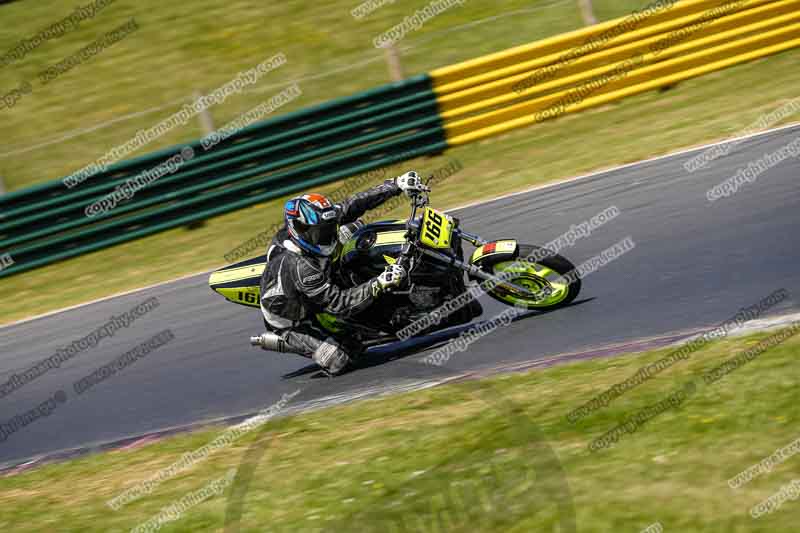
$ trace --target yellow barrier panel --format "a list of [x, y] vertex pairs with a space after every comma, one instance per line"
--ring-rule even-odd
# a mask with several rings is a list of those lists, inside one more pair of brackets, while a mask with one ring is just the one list
[[[564, 95], [564, 91], [572, 87], [577, 87], [597, 78], [618, 72], [625, 62], [636, 55], [640, 48], [628, 45], [620, 51], [613, 50], [600, 54], [617, 59], [625, 59], [536, 86], [533, 91], [520, 95], [512, 91], [508, 84], [493, 84], [485, 90], [474, 89], [438, 98], [441, 116], [445, 121], [499, 107], [503, 104], [522, 99], [529, 102], [544, 102], [547, 106], [553, 99], [538, 95], [553, 95], [556, 100]], [[738, 38], [745, 36], [762, 36], [773, 31], [779, 31], [800, 21], [800, 0], [787, 0], [776, 5], [789, 14], [745, 25], [736, 25], [736, 29], [716, 33], [705, 28], [711, 35], [675, 45], [661, 51], [651, 51], [640, 55], [642, 61], [634, 66], [638, 69], [650, 64], [664, 63], [671, 59], [685, 59], [698, 52], [705, 53], [697, 57], [708, 62], [706, 53], [718, 46], [725, 46], [722, 51], [728, 50], [729, 54], [733, 54], [731, 47]], [[629, 85], [637, 82], [637, 72], [627, 68], [624, 82], [610, 83], [603, 87], [603, 92], [609, 92], [621, 83]], [[651, 50], [650, 46], [659, 43], [663, 35], [644, 41], [648, 46], [643, 50]], [[494, 94], [502, 90], [499, 96], [492, 98], [481, 98], [488, 94]], [[695, 65], [687, 66], [683, 63], [671, 63], [679, 68], [688, 68]], [[738, 16], [739, 21], [744, 20], [744, 16]]]
[[[729, 2], [731, 0], [654, 0], [647, 10], [554, 37], [549, 38], [453, 65], [436, 69], [430, 72], [436, 88], [445, 92], [467, 88], [469, 83], [475, 84], [488, 82], [498, 78], [492, 76], [507, 76], [536, 67], [527, 66], [522, 70], [512, 71], [520, 68], [520, 65], [547, 56], [550, 63], [566, 59], [573, 60], [583, 55], [614, 46], [628, 43], [640, 37], [632, 36], [635, 30], [645, 30], [665, 22], [709, 10]], [[770, 0], [752, 0], [749, 5], [765, 4]], [[497, 74], [503, 68], [509, 68], [511, 71]]]
[[[532, 74], [527, 72], [468, 89], [449, 94], [439, 94], [437, 98], [443, 118], [450, 119], [518, 100], [531, 98], [555, 91], [602, 73], [595, 68], [605, 64], [611, 70], [615, 63], [642, 53], [651, 52], [645, 57], [647, 63], [669, 59], [678, 55], [690, 53], [700, 48], [716, 45], [716, 40], [709, 41], [705, 38], [718, 33], [720, 41], [757, 32], [771, 31], [775, 26], [791, 23], [794, 19], [780, 16], [786, 14], [800, 16], [800, 0], [783, 0], [762, 6], [752, 2], [736, 2], [750, 8], [725, 16], [725, 5], [718, 11], [712, 11], [705, 15], [685, 17], [661, 26], [667, 31], [598, 53], [581, 57], [559, 71], [557, 79], [525, 88], [525, 82], [531, 79]], [[676, 30], [675, 21], [680, 23]]]
[[[599, 106], [631, 96], [700, 76], [735, 65], [782, 52], [793, 48], [800, 47], [800, 38], [796, 37], [764, 48], [758, 44], [753, 44], [753, 50], [739, 55], [679, 72], [598, 96], [588, 98], [574, 105], [567, 113], [572, 113]], [[465, 144], [540, 122], [545, 119], [538, 115], [531, 116], [527, 115], [482, 128], [448, 138], [448, 144], [452, 146]], [[800, 26], [796, 25], [788, 29], [795, 35], [800, 35]]]
[[796, 24], [711, 48], [689, 55], [662, 62], [636, 70], [637, 66], [632, 64], [631, 75], [618, 66], [616, 78], [605, 77], [606, 83], [595, 79], [579, 88], [554, 93], [541, 98], [517, 104], [473, 117], [445, 123], [445, 129], [449, 144], [451, 138], [517, 118], [522, 115], [545, 116], [538, 121], [575, 111], [567, 108], [575, 105], [575, 101], [594, 93], [608, 93], [629, 86], [678, 73], [690, 69], [778, 44], [794, 37], [800, 36], [800, 24]]

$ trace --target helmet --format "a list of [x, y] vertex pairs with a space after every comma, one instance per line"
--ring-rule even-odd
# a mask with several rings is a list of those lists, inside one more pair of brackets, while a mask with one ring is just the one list
[[337, 229], [339, 218], [339, 209], [325, 196], [312, 193], [291, 199], [285, 203], [284, 215], [289, 235], [293, 242], [308, 252], [316, 255], [329, 256], [334, 252], [337, 244]]

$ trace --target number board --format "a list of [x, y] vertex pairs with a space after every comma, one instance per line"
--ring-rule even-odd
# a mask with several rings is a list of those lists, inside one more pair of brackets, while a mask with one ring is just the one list
[[452, 217], [446, 214], [431, 208], [426, 207], [423, 214], [420, 241], [425, 245], [434, 248], [449, 248], [451, 245], [451, 239], [453, 228], [453, 224]]

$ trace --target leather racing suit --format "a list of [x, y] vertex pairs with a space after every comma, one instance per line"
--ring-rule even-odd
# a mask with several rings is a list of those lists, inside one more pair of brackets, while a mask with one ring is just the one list
[[[316, 313], [325, 312], [342, 317], [348, 317], [363, 311], [375, 302], [380, 295], [374, 279], [351, 288], [342, 288], [335, 283], [332, 268], [332, 258], [308, 253], [295, 244], [284, 227], [274, 237], [267, 251], [267, 264], [260, 283], [261, 307], [267, 329], [279, 335], [283, 341], [281, 351], [296, 353], [311, 358], [325, 370], [334, 374], [340, 372], [352, 357], [363, 351], [361, 347], [352, 345], [345, 340], [335, 338], [318, 326], [313, 319]], [[388, 180], [382, 184], [348, 198], [340, 204], [338, 224], [346, 224], [352, 222], [369, 210], [400, 194], [401, 190], [393, 181]]]

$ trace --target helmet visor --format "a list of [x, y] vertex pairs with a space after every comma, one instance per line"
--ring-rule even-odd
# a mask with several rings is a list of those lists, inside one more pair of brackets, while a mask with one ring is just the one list
[[330, 246], [337, 240], [337, 225], [334, 221], [321, 224], [313, 225], [305, 225], [296, 220], [295, 226], [304, 240], [315, 246]]

